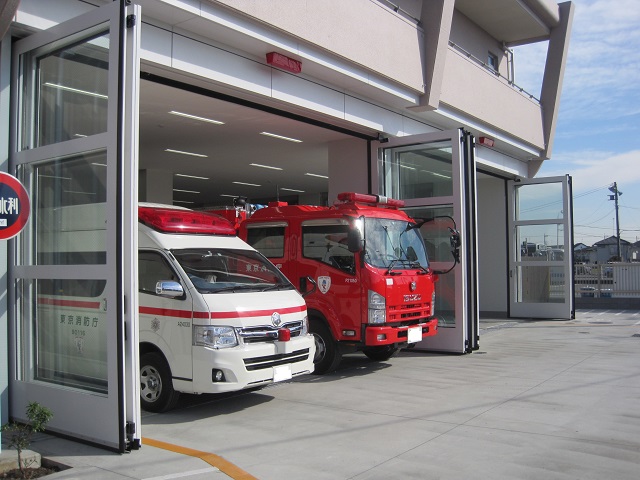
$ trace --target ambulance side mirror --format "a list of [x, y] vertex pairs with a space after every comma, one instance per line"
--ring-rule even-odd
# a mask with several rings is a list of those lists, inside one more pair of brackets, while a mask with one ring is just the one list
[[182, 286], [179, 282], [173, 281], [160, 281], [156, 283], [156, 294], [162, 296], [166, 297], [175, 298], [180, 297], [184, 295], [184, 291]]
[[347, 243], [348, 250], [352, 253], [357, 253], [363, 249], [363, 241], [360, 230], [356, 228], [352, 228], [348, 230]]

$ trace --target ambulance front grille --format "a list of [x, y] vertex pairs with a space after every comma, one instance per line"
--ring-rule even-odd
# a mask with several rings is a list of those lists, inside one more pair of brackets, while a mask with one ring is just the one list
[[286, 354], [280, 354], [243, 359], [247, 371], [252, 371], [264, 369], [286, 364], [296, 363], [306, 361], [309, 357], [309, 349], [307, 348], [294, 351], [294, 352]]
[[240, 337], [245, 344], [263, 342], [272, 342], [278, 339], [278, 330], [285, 328], [290, 330], [292, 338], [300, 336], [303, 328], [303, 321], [296, 321], [283, 324], [278, 327], [274, 327], [269, 325], [265, 325], [252, 327], [247, 327], [237, 330]]

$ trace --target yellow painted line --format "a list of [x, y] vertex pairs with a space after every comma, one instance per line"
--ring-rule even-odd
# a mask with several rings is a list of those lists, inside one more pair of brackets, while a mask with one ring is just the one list
[[208, 452], [204, 452], [176, 445], [160, 441], [145, 437], [142, 437], [142, 444], [198, 458], [215, 467], [230, 477], [235, 480], [257, 480], [255, 477], [223, 458], [217, 455]]

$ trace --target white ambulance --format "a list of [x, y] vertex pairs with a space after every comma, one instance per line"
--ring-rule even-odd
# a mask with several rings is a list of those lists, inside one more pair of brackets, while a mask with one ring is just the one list
[[[145, 410], [157, 412], [165, 411], [174, 407], [180, 393], [221, 393], [262, 386], [312, 372], [315, 347], [313, 338], [308, 332], [307, 310], [304, 300], [279, 270], [262, 255], [237, 237], [233, 226], [222, 217], [179, 207], [141, 203], [139, 207], [139, 335], [141, 402]], [[67, 380], [75, 379], [85, 387], [92, 384], [99, 392], [101, 379], [106, 378], [106, 354], [103, 343], [106, 302], [101, 295], [105, 282], [85, 282], [77, 284], [55, 279], [49, 288], [41, 288], [38, 294], [38, 309], [41, 316], [53, 313], [59, 320], [42, 324], [46, 331], [39, 332], [39, 351], [43, 358], [41, 364], [53, 366], [53, 372], [40, 372], [41, 379], [64, 372]]]

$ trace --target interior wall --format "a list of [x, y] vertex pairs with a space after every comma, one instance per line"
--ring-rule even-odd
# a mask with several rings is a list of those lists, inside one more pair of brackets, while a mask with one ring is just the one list
[[329, 184], [328, 204], [331, 205], [337, 200], [337, 195], [342, 192], [349, 192], [368, 193], [368, 164], [367, 141], [356, 138], [350, 138], [343, 140], [329, 143], [328, 150], [328, 162]]
[[508, 266], [507, 243], [507, 220], [505, 179], [479, 174], [477, 179], [478, 207], [478, 260], [479, 308], [481, 316], [491, 316], [506, 317], [508, 309]]
[[139, 187], [138, 191], [139, 201], [164, 204], [169, 205], [173, 205], [173, 173], [164, 171], [151, 169], [144, 169], [139, 172]]

